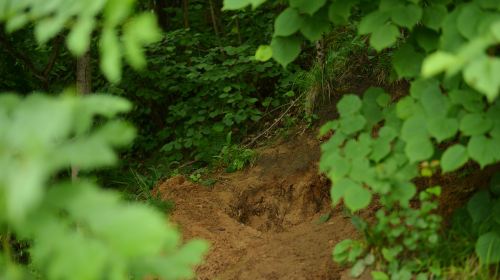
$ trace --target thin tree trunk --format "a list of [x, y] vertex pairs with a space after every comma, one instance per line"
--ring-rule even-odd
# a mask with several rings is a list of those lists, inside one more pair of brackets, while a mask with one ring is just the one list
[[189, 0], [182, 0], [183, 10], [183, 14], [184, 28], [189, 28]]
[[217, 18], [215, 12], [215, 8], [213, 2], [213, 0], [209, 0], [210, 10], [211, 18], [215, 34], [218, 39], [220, 38], [219, 35], [219, 30], [217, 22]]
[[[78, 95], [83, 95], [91, 93], [91, 61], [90, 50], [81, 57], [77, 58], [76, 67], [76, 90]], [[73, 181], [78, 178], [79, 170], [78, 166], [71, 166], [71, 176]]]

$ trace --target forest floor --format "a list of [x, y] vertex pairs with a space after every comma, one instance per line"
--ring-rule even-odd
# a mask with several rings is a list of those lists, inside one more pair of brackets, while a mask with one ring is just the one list
[[[164, 200], [174, 201], [176, 207], [169, 218], [177, 223], [186, 239], [199, 238], [207, 240], [212, 244], [204, 264], [197, 268], [198, 279], [350, 279], [347, 268], [339, 266], [332, 261], [332, 247], [342, 239], [359, 237], [349, 218], [343, 211], [341, 206], [331, 209], [329, 196], [330, 182], [323, 176], [319, 175], [318, 166], [320, 155], [320, 142], [312, 133], [306, 133], [286, 141], [282, 141], [257, 150], [258, 157], [253, 165], [240, 172], [230, 173], [218, 172], [211, 176], [218, 181], [210, 187], [194, 183], [181, 176], [171, 178], [158, 184], [153, 192]], [[420, 186], [442, 185], [443, 189], [440, 213], [447, 217], [457, 208], [463, 205], [478, 186], [485, 186], [497, 166], [459, 178], [453, 175], [422, 179], [415, 183]], [[376, 205], [361, 213], [365, 218], [375, 211]], [[360, 279], [369, 279], [367, 271]]]
[[[186, 239], [202, 238], [211, 242], [211, 250], [204, 264], [197, 269], [198, 279], [342, 279], [345, 270], [333, 263], [331, 254], [334, 244], [347, 237], [355, 237], [357, 234], [348, 217], [342, 214], [342, 207], [331, 210], [329, 194], [330, 185], [325, 177], [318, 175], [318, 164], [320, 155], [319, 142], [313, 135], [305, 134], [289, 141], [277, 143], [271, 146], [257, 150], [259, 155], [255, 163], [244, 171], [229, 174], [221, 173], [214, 175], [218, 182], [210, 188], [191, 182], [180, 176], [171, 178], [158, 185], [155, 191], [160, 194], [162, 199], [174, 201], [176, 206], [171, 216], [171, 220], [178, 224]], [[331, 218], [325, 221], [329, 214]]]

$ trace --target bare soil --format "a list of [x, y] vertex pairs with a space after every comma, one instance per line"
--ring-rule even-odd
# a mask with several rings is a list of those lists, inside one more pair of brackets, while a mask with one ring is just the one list
[[[186, 239], [202, 238], [211, 242], [211, 249], [204, 264], [197, 268], [198, 279], [351, 279], [346, 268], [340, 267], [332, 261], [331, 253], [335, 243], [347, 238], [357, 238], [358, 234], [347, 217], [343, 215], [341, 207], [331, 208], [329, 194], [330, 184], [324, 176], [318, 175], [318, 165], [320, 154], [319, 141], [314, 136], [306, 134], [288, 141], [283, 141], [257, 151], [259, 156], [254, 165], [243, 171], [230, 174], [221, 172], [213, 175], [218, 182], [213, 186], [207, 187], [191, 182], [180, 176], [168, 179], [157, 186], [153, 192], [163, 199], [174, 201], [176, 206], [170, 219], [178, 224]], [[451, 215], [456, 208], [463, 206], [474, 192], [481, 186], [487, 186], [492, 173], [500, 170], [500, 166], [495, 166], [481, 171], [477, 168], [467, 167], [454, 174], [416, 180], [419, 187], [439, 185], [443, 188], [439, 212], [446, 217]], [[368, 220], [377, 207], [374, 205], [361, 214]], [[322, 217], [329, 214], [331, 218], [325, 222], [320, 222]], [[370, 279], [367, 271], [360, 279]]]
[[[190, 182], [181, 176], [172, 178], [158, 185], [156, 191], [163, 199], [174, 200], [176, 207], [170, 219], [179, 225], [186, 239], [202, 238], [211, 242], [211, 250], [204, 264], [197, 269], [198, 279], [344, 279], [344, 269], [333, 263], [331, 254], [334, 244], [343, 239], [358, 235], [350, 222], [342, 213], [340, 207], [331, 211], [329, 193], [329, 182], [318, 174], [318, 163], [320, 154], [319, 141], [309, 135], [304, 135], [291, 141], [279, 143], [260, 150], [258, 159], [253, 166], [241, 172], [216, 175], [217, 183], [210, 188]], [[320, 222], [321, 216], [330, 213], [332, 218], [325, 222]]]

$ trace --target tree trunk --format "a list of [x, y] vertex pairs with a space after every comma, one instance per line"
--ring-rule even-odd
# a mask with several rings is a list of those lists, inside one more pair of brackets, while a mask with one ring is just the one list
[[[81, 57], [77, 58], [76, 67], [76, 91], [78, 95], [90, 94], [91, 90], [91, 61], [90, 50]], [[71, 166], [71, 176], [73, 181], [78, 178], [79, 168], [76, 166]]]
[[184, 28], [189, 28], [189, 0], [182, 0], [183, 8], [183, 14]]

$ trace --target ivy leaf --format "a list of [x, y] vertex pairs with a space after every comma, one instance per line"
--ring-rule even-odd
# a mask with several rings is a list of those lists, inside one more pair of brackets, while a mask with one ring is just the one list
[[471, 136], [482, 135], [492, 129], [493, 123], [491, 119], [487, 118], [485, 114], [479, 113], [469, 113], [464, 116], [460, 121], [460, 129], [464, 135]]
[[412, 140], [406, 142], [405, 151], [406, 154], [412, 163], [428, 159], [433, 155], [434, 151], [434, 147], [431, 141], [427, 138], [418, 138], [416, 139], [410, 139]]
[[344, 195], [344, 202], [347, 207], [354, 212], [366, 208], [370, 203], [372, 199], [372, 195], [370, 191], [364, 188], [360, 185], [355, 183], [355, 184], [349, 187], [346, 191]]
[[430, 118], [427, 122], [427, 129], [431, 136], [435, 137], [438, 142], [441, 142], [446, 139], [453, 137], [457, 133], [459, 124], [455, 118], [433, 117], [435, 118]]
[[264, 62], [268, 60], [273, 57], [272, 47], [267, 45], [260, 45], [257, 50], [255, 54], [255, 58], [256, 60]]
[[297, 58], [300, 53], [301, 49], [300, 44], [301, 46], [301, 40], [294, 36], [290, 37], [275, 37], [272, 39], [271, 46], [274, 59], [284, 67], [285, 67], [291, 62]]
[[414, 4], [410, 4], [405, 6], [401, 5], [395, 7], [392, 11], [391, 17], [394, 23], [400, 26], [404, 27], [411, 28], [416, 25], [421, 18], [423, 13], [422, 8], [419, 6]]
[[370, 44], [375, 50], [380, 51], [384, 49], [393, 45], [397, 40], [397, 39], [400, 35], [399, 29], [394, 25], [390, 24], [391, 25], [385, 25], [381, 26], [372, 33], [370, 39]]
[[276, 18], [274, 28], [275, 26], [274, 36], [282, 36], [286, 37], [291, 35], [298, 31], [302, 25], [303, 19], [297, 10], [293, 8], [287, 8]]
[[339, 112], [342, 117], [349, 116], [353, 115], [359, 112], [362, 106], [362, 104], [361, 100], [357, 95], [351, 94], [346, 94], [348, 95], [344, 95], [337, 105], [337, 108]]
[[500, 80], [498, 77], [498, 73], [500, 73], [500, 59], [486, 56], [482, 56], [475, 60], [466, 66], [463, 73], [464, 78], [468, 85], [482, 93], [486, 95], [487, 99], [491, 102], [495, 100], [498, 95], [500, 87]]
[[463, 166], [468, 160], [467, 148], [459, 144], [455, 144], [447, 149], [443, 154], [441, 161], [441, 166], [444, 173], [453, 171]]
[[479, 237], [476, 243], [475, 250], [482, 264], [492, 264], [500, 262], [500, 235], [496, 232], [492, 231], [484, 234]]
[[483, 135], [477, 136], [472, 136], [468, 142], [467, 149], [469, 156], [480, 164], [481, 168], [489, 164], [494, 163], [497, 157], [498, 150], [497, 147], [493, 141], [487, 138]]
[[312, 15], [317, 11], [323, 6], [325, 5], [326, 1], [327, 0], [318, 0], [314, 1], [306, 0], [290, 0], [290, 6], [298, 9], [302, 12], [307, 14]]

